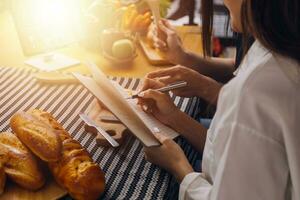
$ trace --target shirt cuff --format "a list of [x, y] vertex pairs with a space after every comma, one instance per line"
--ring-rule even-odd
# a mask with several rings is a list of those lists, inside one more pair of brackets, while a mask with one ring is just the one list
[[180, 185], [179, 194], [179, 200], [196, 199], [198, 200], [203, 199], [208, 199], [208, 197], [210, 193], [212, 185], [204, 178], [204, 174], [203, 173], [199, 173], [193, 172], [194, 173], [187, 174], [184, 178]]
[[179, 199], [181, 200], [185, 199], [186, 193], [191, 183], [196, 179], [197, 179], [197, 177], [201, 176], [201, 173], [193, 172], [188, 174], [187, 174], [182, 181], [180, 185], [179, 194]]

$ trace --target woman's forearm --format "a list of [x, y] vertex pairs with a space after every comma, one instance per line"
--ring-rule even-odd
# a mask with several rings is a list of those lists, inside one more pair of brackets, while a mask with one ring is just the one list
[[179, 64], [190, 68], [202, 74], [210, 77], [220, 82], [224, 83], [231, 79], [233, 75], [235, 62], [234, 59], [230, 58], [205, 58], [191, 52], [185, 51], [183, 54]]
[[168, 125], [170, 126], [188, 140], [188, 142], [192, 144], [197, 150], [197, 151], [202, 152], [204, 148], [206, 138], [207, 130], [207, 129], [198, 122], [190, 117], [185, 113], [180, 111], [176, 114], [176, 118]]

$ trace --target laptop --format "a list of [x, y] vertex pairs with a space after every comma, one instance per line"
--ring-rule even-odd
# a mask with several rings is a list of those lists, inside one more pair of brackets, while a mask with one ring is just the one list
[[[77, 12], [80, 13], [80, 10], [73, 9], [71, 14], [68, 13], [68, 20], [64, 15], [64, 8], [70, 0], [11, 0], [11, 9], [15, 25], [23, 51], [26, 56], [30, 56], [51, 51], [63, 47], [72, 43], [78, 41], [79, 30], [80, 28], [78, 16], [80, 16], [73, 13]], [[78, 24], [75, 24], [77, 19]], [[74, 14], [74, 17], [70, 15]], [[70, 22], [66, 21], [70, 20]]]

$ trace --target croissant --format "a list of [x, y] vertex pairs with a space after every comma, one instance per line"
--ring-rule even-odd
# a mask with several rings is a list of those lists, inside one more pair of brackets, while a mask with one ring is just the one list
[[[35, 124], [46, 124], [50, 132], [55, 132], [59, 137], [62, 144], [62, 148], [61, 155], [58, 161], [52, 162], [48, 162], [48, 165], [54, 177], [59, 184], [66, 189], [73, 198], [80, 200], [89, 200], [98, 199], [104, 191], [105, 187], [105, 179], [104, 174], [101, 169], [92, 159], [88, 152], [82, 147], [80, 143], [73, 139], [71, 137], [63, 127], [55, 120], [51, 114], [38, 110], [32, 110], [27, 112], [27, 115], [30, 115], [33, 120], [32, 123]], [[18, 131], [23, 129], [19, 128], [14, 130]], [[18, 120], [22, 120], [22, 116], [21, 118]], [[26, 142], [25, 141], [24, 142], [27, 146]]]
[[32, 154], [19, 140], [14, 134], [10, 133], [0, 133], [0, 190], [0, 194], [4, 187], [6, 175], [12, 180], [19, 185], [24, 188], [31, 190], [36, 190], [40, 188], [44, 185], [45, 181], [44, 177], [36, 159]]

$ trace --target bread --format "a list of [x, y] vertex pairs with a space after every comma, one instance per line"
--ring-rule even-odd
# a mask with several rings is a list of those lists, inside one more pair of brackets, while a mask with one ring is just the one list
[[6, 175], [4, 169], [4, 167], [2, 163], [0, 163], [0, 195], [3, 194], [6, 181]]
[[58, 183], [66, 189], [73, 198], [80, 200], [91, 200], [98, 199], [104, 191], [105, 185], [105, 178], [103, 173], [98, 165], [94, 163], [86, 151], [87, 150], [82, 149], [81, 145], [72, 139], [66, 139], [64, 142], [64, 151], [62, 160], [56, 163], [49, 163], [49, 167]]
[[44, 123], [38, 116], [32, 115], [31, 110], [27, 112], [20, 112], [15, 114], [11, 119], [10, 124], [13, 131], [22, 142], [36, 155], [41, 159], [47, 162], [51, 162], [58, 161], [61, 155], [62, 143], [58, 135], [55, 130], [50, 127], [49, 124]]
[[71, 137], [57, 121], [48, 113], [38, 110], [33, 110], [29, 112], [32, 118], [39, 119], [40, 122], [47, 125], [54, 132], [58, 133], [59, 137], [62, 142], [62, 155], [58, 162], [49, 162], [48, 165], [54, 177], [59, 184], [66, 189], [69, 193], [74, 199], [83, 200], [89, 200], [98, 199], [104, 191], [105, 185], [105, 179], [104, 174], [101, 169], [98, 165], [94, 163], [88, 152], [80, 145], [80, 143], [73, 139]]
[[[44, 177], [36, 159], [31, 153], [19, 140], [14, 134], [10, 133], [0, 133], [0, 161], [2, 168], [0, 165], [0, 190], [3, 189], [5, 182], [5, 174], [12, 180], [19, 185], [24, 188], [31, 190], [36, 190], [40, 188], [44, 185], [45, 181]], [[3, 170], [5, 173], [4, 175]]]
[[0, 195], [3, 194], [5, 185], [6, 183], [6, 175], [4, 169], [4, 165], [7, 161], [8, 159], [7, 152], [1, 144], [0, 146]]

